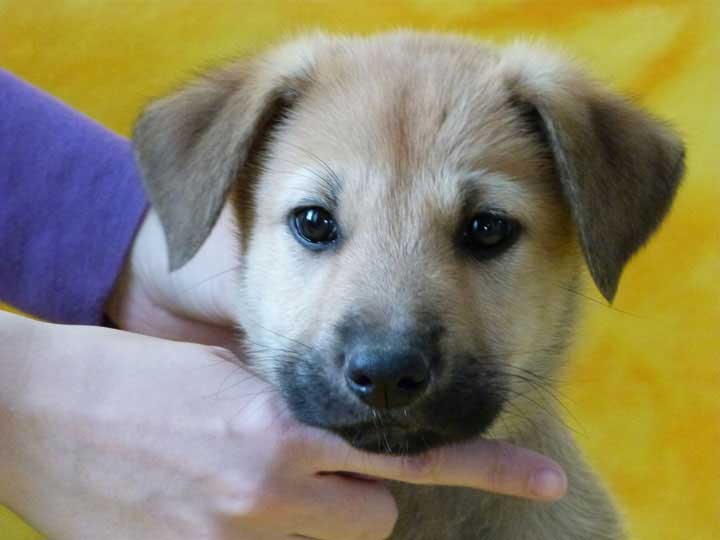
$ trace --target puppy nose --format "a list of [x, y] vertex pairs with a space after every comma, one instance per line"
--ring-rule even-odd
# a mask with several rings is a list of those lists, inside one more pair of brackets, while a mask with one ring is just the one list
[[390, 353], [385, 349], [375, 350], [363, 348], [350, 353], [347, 359], [345, 370], [346, 382], [351, 391], [369, 406], [378, 409], [388, 409], [407, 406], [423, 394], [431, 380], [431, 372], [425, 356], [420, 351], [397, 351]]

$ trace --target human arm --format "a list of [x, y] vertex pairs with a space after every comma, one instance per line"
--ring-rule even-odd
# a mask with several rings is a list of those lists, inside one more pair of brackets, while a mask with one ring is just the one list
[[36, 317], [59, 323], [99, 324], [108, 310], [118, 326], [158, 336], [228, 345], [232, 339], [230, 308], [227, 301], [232, 283], [232, 241], [227, 211], [201, 255], [179, 272], [167, 273], [164, 237], [154, 214], [145, 215], [147, 202], [129, 142], [39, 89], [0, 69], [0, 300]]
[[102, 320], [104, 307], [112, 290], [147, 204], [128, 142], [49, 95], [0, 68], [0, 300], [32, 315], [56, 322], [87, 324], [99, 324]]

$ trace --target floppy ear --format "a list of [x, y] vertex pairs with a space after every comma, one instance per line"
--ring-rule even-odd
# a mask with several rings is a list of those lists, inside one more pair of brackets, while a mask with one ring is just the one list
[[648, 239], [658, 226], [669, 209], [684, 171], [684, 146], [672, 129], [622, 98], [606, 90], [568, 66], [564, 61], [535, 47], [517, 45], [508, 50], [504, 59], [510, 72], [511, 88], [517, 98], [535, 108], [545, 140], [550, 147], [561, 186], [579, 232], [581, 246], [591, 274], [597, 286], [609, 302], [614, 298], [623, 268], [630, 258]]
[[296, 97], [301, 75], [307, 74], [308, 50], [299, 50], [294, 56], [288, 47], [275, 53], [279, 60], [265, 59], [236, 64], [201, 77], [178, 92], [151, 104], [138, 120], [133, 135], [136, 156], [152, 206], [158, 213], [167, 239], [170, 271], [176, 270], [190, 260], [202, 245], [217, 220], [231, 187], [241, 174], [244, 167], [266, 140], [270, 130], [282, 119]]

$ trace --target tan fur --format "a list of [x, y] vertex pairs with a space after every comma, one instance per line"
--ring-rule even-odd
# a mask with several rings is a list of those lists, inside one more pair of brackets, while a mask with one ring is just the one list
[[[400, 32], [368, 38], [334, 38], [319, 34], [280, 47], [253, 61], [225, 68], [221, 77], [229, 89], [209, 107], [225, 127], [216, 132], [174, 105], [188, 106], [188, 90], [157, 104], [139, 125], [135, 141], [154, 205], [162, 207], [165, 229], [179, 230], [181, 224], [206, 236], [205, 226], [163, 195], [183, 178], [165, 179], [161, 148], [189, 131], [229, 162], [209, 165], [225, 169], [212, 179], [220, 193], [231, 192], [243, 225], [242, 298], [238, 299], [238, 322], [251, 344], [250, 365], [278, 386], [279, 359], [251, 350], [277, 350], [299, 341], [321, 351], [332, 341], [335, 324], [360, 306], [388, 327], [402, 326], [429, 305], [439, 312], [447, 331], [442, 338], [444, 352], [482, 351], [501, 359], [509, 373], [534, 373], [543, 386], [520, 376], [512, 379], [512, 399], [491, 428], [490, 436], [507, 438], [556, 458], [569, 473], [569, 494], [561, 503], [543, 504], [461, 489], [393, 486], [402, 514], [392, 540], [591, 540], [617, 540], [623, 537], [616, 513], [605, 492], [585, 464], [558, 414], [548, 384], [560, 370], [573, 324], [578, 277], [584, 254], [601, 289], [611, 298], [627, 257], [647, 238], [668, 207], [674, 189], [646, 187], [652, 176], [676, 175], [683, 150], [670, 131], [600, 88], [553, 54], [519, 43], [502, 51], [459, 37]], [[503, 209], [522, 223], [524, 232], [517, 246], [501, 258], [480, 264], [457, 255], [453, 242], [458, 226], [463, 185], [469, 185], [486, 207]], [[288, 233], [288, 212], [310, 198], [330, 207], [319, 195], [335, 174], [339, 181], [339, 206], [334, 210], [346, 239], [334, 255], [310, 253]], [[629, 153], [645, 152], [646, 162], [627, 155], [594, 124], [596, 102], [609, 110], [616, 122], [617, 137], [627, 142]], [[547, 141], [520, 123], [516, 101], [531, 101], [544, 118]], [[622, 204], [610, 200], [603, 209], [628, 230], [614, 230], [590, 203], [613, 189], [621, 193]], [[206, 152], [190, 156], [186, 169], [208, 163]], [[196, 249], [180, 239], [178, 260], [186, 260]], [[211, 216], [218, 208], [198, 208], [197, 200], [188, 201], [195, 213]], [[628, 182], [620, 186], [605, 173], [613, 167]], [[273, 98], [290, 91], [292, 104], [281, 107]], [[194, 173], [187, 190], [207, 190]], [[162, 115], [165, 135], [152, 128]], [[612, 148], [612, 166], [599, 159]], [[217, 88], [217, 75], [201, 83]], [[618, 253], [615, 244], [629, 246]]]

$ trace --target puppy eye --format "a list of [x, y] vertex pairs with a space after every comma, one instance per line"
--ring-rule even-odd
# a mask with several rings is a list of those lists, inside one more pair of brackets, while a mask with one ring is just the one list
[[514, 220], [499, 214], [488, 212], [483, 212], [474, 217], [465, 227], [462, 233], [462, 245], [476, 257], [483, 259], [495, 257], [512, 245], [517, 237], [519, 226]]
[[338, 229], [337, 224], [332, 215], [327, 211], [320, 207], [308, 207], [295, 210], [292, 216], [291, 225], [297, 237], [307, 246], [316, 249], [321, 249], [335, 242], [338, 236]]

